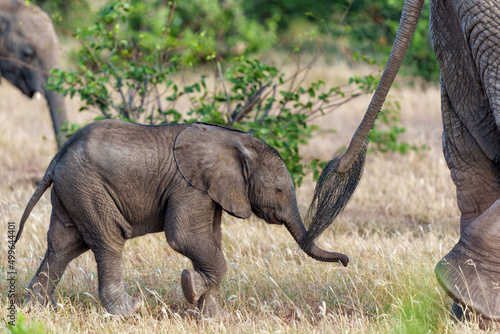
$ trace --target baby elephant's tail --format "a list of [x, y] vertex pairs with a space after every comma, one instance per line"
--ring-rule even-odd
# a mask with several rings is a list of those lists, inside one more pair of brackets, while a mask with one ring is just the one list
[[24, 226], [24, 225], [32, 210], [47, 189], [49, 188], [53, 181], [53, 174], [54, 168], [56, 164], [58, 155], [56, 155], [49, 165], [41, 181], [28, 203], [26, 207], [20, 222], [19, 229], [15, 240], [15, 244], [20, 239]]

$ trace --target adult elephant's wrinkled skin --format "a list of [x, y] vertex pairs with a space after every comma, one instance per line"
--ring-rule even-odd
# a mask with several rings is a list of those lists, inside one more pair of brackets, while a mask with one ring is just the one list
[[[462, 0], [430, 0], [430, 30], [432, 42], [441, 72], [443, 135], [443, 148], [445, 157], [457, 190], [457, 200], [461, 215], [460, 224], [461, 238], [455, 247], [437, 265], [435, 270], [438, 280], [445, 290], [457, 303], [474, 309], [487, 319], [500, 320], [500, 211], [498, 202], [500, 194], [500, 75], [500, 3], [496, 1]], [[354, 156], [360, 152], [360, 142], [366, 139], [380, 109], [368, 110], [344, 157]], [[350, 158], [340, 165], [348, 169]], [[413, 6], [417, 1], [405, 1]], [[460, 309], [456, 304], [454, 310]]]
[[498, 126], [500, 121], [500, 3], [496, 1], [441, 1], [431, 0], [430, 28], [432, 41], [441, 72], [443, 131], [443, 145], [445, 157], [457, 190], [457, 200], [461, 215], [460, 225], [461, 237], [456, 246], [438, 264], [435, 270], [438, 280], [447, 292], [456, 302], [474, 309], [487, 319], [500, 320], [500, 210], [497, 202], [500, 197], [500, 134]]

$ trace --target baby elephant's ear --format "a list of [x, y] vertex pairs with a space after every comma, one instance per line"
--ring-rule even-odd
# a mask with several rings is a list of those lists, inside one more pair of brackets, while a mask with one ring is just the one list
[[253, 136], [221, 127], [202, 124], [194, 124], [181, 131], [175, 140], [174, 154], [177, 165], [182, 175], [192, 186], [205, 192], [227, 212], [239, 218], [249, 218], [251, 214], [251, 208], [248, 197], [248, 177], [250, 173], [251, 165], [250, 152], [245, 146], [254, 140]]

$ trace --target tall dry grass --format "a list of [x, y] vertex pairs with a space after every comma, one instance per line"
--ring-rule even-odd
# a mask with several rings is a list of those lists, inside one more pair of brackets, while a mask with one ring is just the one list
[[[125, 244], [124, 273], [127, 290], [146, 301], [140, 314], [124, 320], [109, 317], [98, 301], [96, 265], [91, 252], [85, 253], [70, 264], [56, 294], [59, 310], [48, 309], [18, 310], [32, 331], [39, 325], [44, 331], [56, 333], [134, 333], [151, 332], [186, 333], [212, 332], [245, 333], [261, 332], [268, 333], [443, 333], [454, 332], [474, 333], [479, 330], [474, 323], [454, 323], [449, 316], [451, 301], [437, 284], [433, 271], [434, 264], [459, 240], [459, 213], [456, 206], [455, 191], [441, 149], [440, 97], [438, 87], [428, 86], [424, 88], [394, 88], [388, 99], [400, 101], [403, 125], [408, 129], [403, 138], [414, 145], [426, 144], [431, 150], [402, 156], [398, 154], [370, 154], [358, 189], [343, 215], [319, 240], [320, 246], [349, 254], [352, 259], [348, 267], [317, 262], [303, 254], [283, 227], [268, 225], [255, 218], [240, 220], [227, 215], [223, 219], [223, 246], [229, 269], [221, 289], [221, 303], [233, 316], [226, 323], [210, 319], [194, 320], [189, 316], [193, 311], [183, 298], [180, 286], [180, 272], [190, 265], [189, 261], [170, 249], [161, 233], [134, 239]], [[1, 243], [0, 316], [7, 316], [7, 275], [6, 238], [8, 221], [18, 222], [34, 188], [32, 179], [41, 176], [56, 150], [47, 109], [43, 99], [28, 100], [4, 82], [0, 87], [0, 199]], [[20, 305], [25, 294], [24, 290], [38, 267], [46, 249], [46, 235], [51, 209], [48, 191], [32, 213], [20, 242], [16, 245], [17, 291], [16, 300]], [[304, 150], [306, 159], [316, 158], [329, 159], [342, 147], [347, 145], [367, 106], [370, 97], [363, 97], [320, 120], [322, 129], [336, 129], [338, 133], [320, 132]], [[316, 65], [311, 74], [314, 79], [321, 79], [333, 85], [354, 73], [361, 74], [374, 69], [352, 69], [344, 65]], [[300, 208], [305, 214], [315, 185], [310, 179], [296, 192]], [[78, 102], [69, 101], [69, 109], [78, 110]], [[86, 116], [72, 112], [69, 118], [74, 120]]]

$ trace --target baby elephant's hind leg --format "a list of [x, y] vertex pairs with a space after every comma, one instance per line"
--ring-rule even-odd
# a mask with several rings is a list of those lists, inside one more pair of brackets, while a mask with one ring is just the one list
[[[52, 212], [49, 230], [47, 236], [48, 247], [44, 258], [39, 268], [28, 287], [28, 295], [26, 299], [26, 303], [31, 303], [33, 302], [45, 305], [51, 301], [54, 306], [56, 305], [54, 298], [54, 291], [70, 261], [77, 257], [89, 249], [88, 245], [84, 241], [81, 234], [74, 224], [68, 221], [58, 212], [55, 206]], [[61, 218], [66, 221], [63, 222]]]

